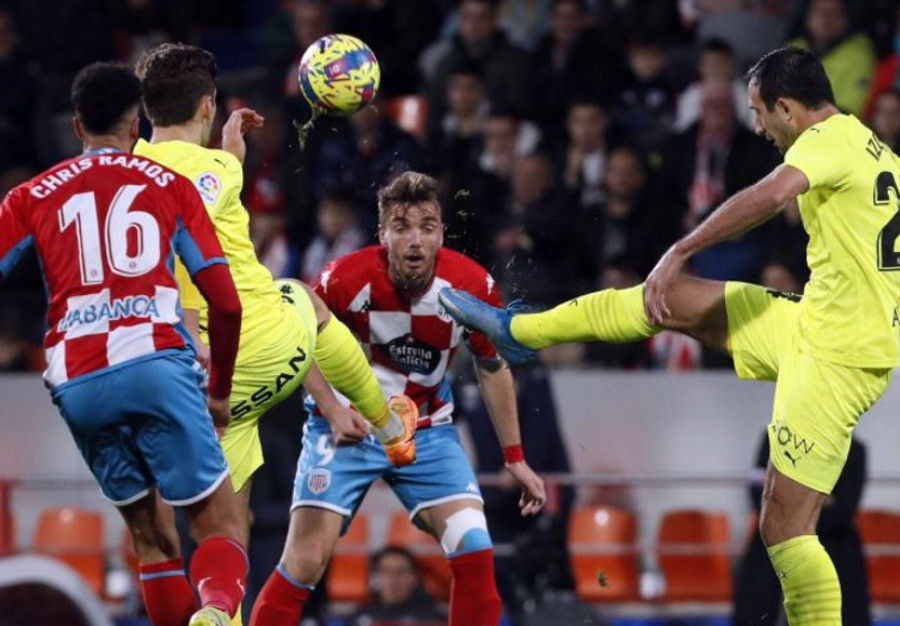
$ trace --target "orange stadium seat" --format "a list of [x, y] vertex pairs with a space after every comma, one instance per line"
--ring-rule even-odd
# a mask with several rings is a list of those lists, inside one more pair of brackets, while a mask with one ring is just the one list
[[409, 519], [407, 513], [403, 511], [397, 511], [391, 518], [388, 533], [387, 544], [404, 547], [410, 550], [415, 556], [423, 575], [426, 588], [432, 598], [441, 601], [449, 599], [452, 574], [449, 565], [441, 547], [432, 536], [416, 528]]
[[76, 570], [93, 590], [99, 595], [103, 594], [105, 573], [104, 558], [104, 525], [101, 513], [73, 507], [61, 507], [44, 510], [39, 517], [35, 531], [33, 543], [35, 551], [56, 558]]
[[657, 551], [659, 564], [666, 581], [665, 601], [730, 601], [732, 594], [732, 574], [730, 550], [730, 534], [729, 519], [725, 513], [690, 510], [679, 510], [667, 513], [662, 519], [659, 530]]
[[350, 525], [348, 531], [339, 541], [329, 567], [327, 577], [327, 587], [329, 598], [333, 601], [359, 603], [367, 602], [369, 595], [369, 520], [365, 515], [357, 514]]
[[386, 116], [404, 130], [415, 136], [420, 140], [424, 138], [428, 111], [428, 103], [426, 97], [419, 95], [407, 95], [395, 97], [384, 103], [384, 112]]
[[[630, 511], [608, 506], [590, 506], [577, 508], [569, 518], [568, 541], [571, 564], [578, 597], [586, 602], [625, 601], [639, 599], [639, 560], [636, 542], [636, 523], [634, 515]], [[605, 584], [600, 583], [601, 572]]]
[[880, 510], [859, 511], [856, 521], [866, 553], [866, 562], [870, 594], [872, 601], [890, 603], [900, 603], [900, 552], [889, 554], [879, 554], [875, 551], [879, 548], [892, 548], [900, 551], [900, 512]]

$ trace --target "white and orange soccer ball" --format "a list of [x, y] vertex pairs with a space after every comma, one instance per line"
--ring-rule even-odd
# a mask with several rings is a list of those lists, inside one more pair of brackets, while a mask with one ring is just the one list
[[375, 98], [380, 82], [380, 66], [372, 50], [358, 38], [342, 34], [332, 34], [321, 38], [307, 48], [300, 62], [298, 77], [301, 92], [317, 114], [349, 115], [368, 105]]

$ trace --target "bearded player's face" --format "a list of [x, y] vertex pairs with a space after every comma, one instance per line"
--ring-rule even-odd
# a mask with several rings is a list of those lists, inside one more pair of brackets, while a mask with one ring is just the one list
[[437, 254], [443, 242], [443, 227], [439, 205], [434, 202], [425, 202], [406, 206], [395, 206], [389, 210], [386, 222], [379, 226], [379, 240], [387, 249], [391, 279], [400, 290], [411, 296], [422, 295], [429, 287], [434, 275]]

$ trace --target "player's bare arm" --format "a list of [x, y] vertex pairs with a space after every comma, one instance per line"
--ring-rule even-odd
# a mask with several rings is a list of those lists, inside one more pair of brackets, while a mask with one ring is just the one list
[[510, 474], [522, 489], [520, 504], [522, 516], [535, 515], [541, 510], [546, 502], [546, 493], [543, 481], [530, 468], [521, 453], [521, 435], [519, 426], [516, 395], [512, 373], [503, 359], [488, 359], [474, 358], [475, 368], [486, 406], [506, 458], [506, 467]]
[[656, 324], [663, 324], [672, 314], [667, 302], [668, 290], [682, 272], [688, 260], [696, 253], [718, 243], [735, 238], [775, 217], [786, 206], [809, 188], [809, 181], [801, 171], [788, 165], [780, 165], [761, 181], [731, 197], [693, 231], [673, 245], [663, 256], [648, 277], [645, 288], [645, 306], [650, 320]]

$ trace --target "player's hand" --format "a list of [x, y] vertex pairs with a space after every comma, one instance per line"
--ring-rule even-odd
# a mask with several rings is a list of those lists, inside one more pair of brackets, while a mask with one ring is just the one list
[[348, 407], [340, 405], [331, 411], [325, 416], [331, 427], [335, 443], [339, 445], [357, 444], [370, 434], [370, 428], [369, 424], [360, 414]]
[[211, 354], [210, 348], [201, 340], [198, 337], [195, 341], [196, 357], [197, 362], [201, 365], [204, 370], [209, 371], [209, 369]]
[[543, 480], [530, 468], [525, 461], [505, 465], [506, 469], [522, 489], [522, 495], [519, 502], [522, 517], [538, 514], [546, 503], [547, 499], [545, 487]]
[[676, 243], [661, 258], [649, 275], [645, 282], [644, 299], [645, 309], [651, 323], [659, 325], [671, 316], [666, 297], [670, 288], [684, 268], [687, 258], [678, 248]]
[[232, 112], [222, 130], [222, 149], [230, 153], [243, 163], [246, 155], [246, 144], [243, 136], [251, 129], [261, 127], [265, 119], [251, 108], [241, 108]]
[[222, 398], [216, 398], [212, 396], [208, 396], [208, 408], [213, 420], [213, 423], [217, 431], [221, 436], [221, 431], [225, 429], [229, 424], [231, 415], [230, 406], [230, 397]]

